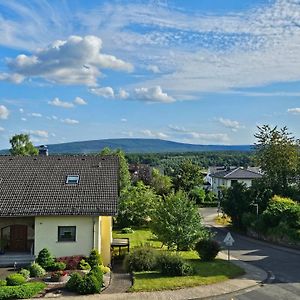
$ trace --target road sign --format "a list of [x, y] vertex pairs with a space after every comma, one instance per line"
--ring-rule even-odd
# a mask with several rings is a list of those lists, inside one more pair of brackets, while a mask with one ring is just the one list
[[231, 234], [229, 233], [231, 232], [228, 232], [223, 242], [224, 242], [227, 247], [228, 247], [232, 246], [235, 241], [234, 240]]

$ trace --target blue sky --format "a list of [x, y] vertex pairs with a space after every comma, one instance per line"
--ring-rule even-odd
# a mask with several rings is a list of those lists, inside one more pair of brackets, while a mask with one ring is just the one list
[[195, 1], [173, 0], [131, 1], [27, 0], [21, 1], [1, 0], [0, 8], [0, 148], [9, 148], [9, 138], [16, 133], [29, 133], [35, 145], [94, 139], [135, 137], [146, 138], [156, 138], [196, 144], [244, 144], [253, 143], [256, 126], [264, 124], [287, 126], [296, 136], [300, 130], [300, 0], [209, 0]]

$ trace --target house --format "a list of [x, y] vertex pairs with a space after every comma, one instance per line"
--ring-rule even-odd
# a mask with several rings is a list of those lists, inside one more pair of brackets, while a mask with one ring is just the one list
[[49, 156], [45, 155], [32, 157], [20, 156], [0, 156], [0, 240], [5, 241], [6, 253], [30, 253], [36, 256], [42, 248], [47, 248], [56, 257], [76, 255], [88, 255], [92, 248], [97, 249], [102, 255], [103, 260], [106, 265], [110, 263], [111, 257], [112, 227], [112, 216], [116, 215], [119, 190], [119, 162], [116, 156]]
[[255, 167], [250, 168], [236, 167], [229, 167], [221, 169], [216, 167], [210, 168], [209, 179], [211, 183], [212, 191], [216, 193], [219, 191], [220, 187], [224, 187], [228, 188], [232, 186], [236, 182], [240, 183], [244, 183], [247, 187], [251, 187], [253, 179], [258, 179], [262, 178], [262, 174], [258, 172], [258, 168], [253, 168]]

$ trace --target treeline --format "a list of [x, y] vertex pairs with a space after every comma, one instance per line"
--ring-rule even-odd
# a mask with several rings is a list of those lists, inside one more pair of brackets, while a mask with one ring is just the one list
[[210, 166], [241, 166], [245, 167], [254, 165], [254, 156], [253, 152], [224, 151], [216, 152], [208, 152], [166, 153], [147, 153], [149, 154], [142, 153], [126, 154], [126, 157], [129, 163], [137, 163], [148, 164], [163, 170], [168, 174], [170, 170], [175, 169], [181, 163], [185, 160], [189, 160], [198, 165], [204, 168], [208, 168]]

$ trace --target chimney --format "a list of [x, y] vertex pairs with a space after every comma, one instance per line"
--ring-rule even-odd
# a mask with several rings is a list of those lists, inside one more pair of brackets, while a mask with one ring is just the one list
[[39, 149], [39, 155], [42, 156], [48, 156], [48, 147], [45, 145], [40, 145], [38, 149]]

